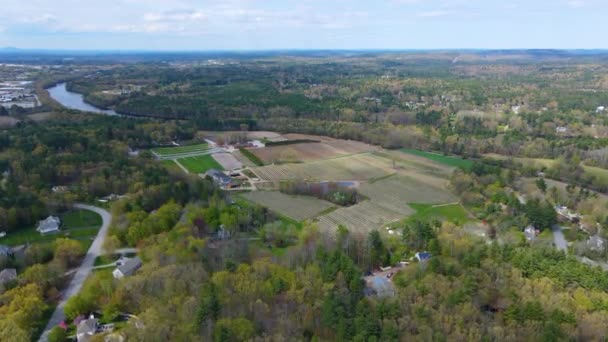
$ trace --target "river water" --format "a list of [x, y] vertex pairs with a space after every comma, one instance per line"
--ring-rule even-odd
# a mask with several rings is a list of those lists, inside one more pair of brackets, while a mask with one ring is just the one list
[[47, 89], [51, 97], [62, 105], [67, 108], [72, 109], [103, 114], [110, 115], [121, 115], [113, 110], [107, 110], [99, 108], [85, 102], [82, 94], [77, 93], [68, 91], [66, 87], [66, 83], [61, 83]]

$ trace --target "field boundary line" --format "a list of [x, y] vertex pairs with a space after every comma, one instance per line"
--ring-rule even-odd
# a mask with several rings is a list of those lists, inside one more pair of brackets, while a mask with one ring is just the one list
[[172, 159], [175, 163], [178, 166], [187, 174], [191, 173], [177, 160], [179, 159]]
[[457, 205], [461, 203], [458, 202], [452, 202], [454, 203], [450, 203], [434, 205], [430, 206], [433, 208], [442, 207], [453, 205]]

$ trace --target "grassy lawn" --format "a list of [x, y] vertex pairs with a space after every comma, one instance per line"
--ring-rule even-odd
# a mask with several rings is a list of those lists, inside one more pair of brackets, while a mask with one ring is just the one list
[[473, 161], [453, 156], [448, 156], [436, 153], [422, 151], [410, 149], [401, 149], [400, 151], [429, 159], [438, 163], [452, 167], [457, 167], [469, 170], [473, 166]]
[[429, 204], [423, 204], [411, 203], [407, 205], [416, 210], [416, 213], [408, 217], [406, 220], [410, 222], [417, 220], [426, 221], [432, 219], [444, 219], [458, 224], [462, 224], [469, 221], [468, 215], [464, 209], [460, 204], [453, 204], [437, 206]]
[[158, 148], [152, 149], [152, 153], [153, 152], [160, 155], [167, 155], [193, 152], [200, 151], [208, 149], [208, 144], [204, 143], [203, 144], [189, 145], [185, 146], [167, 147]]
[[79, 240], [87, 250], [91, 243], [91, 238], [96, 235], [102, 223], [101, 217], [97, 214], [93, 212], [85, 210], [76, 210], [60, 215], [62, 224], [60, 233], [43, 235], [36, 231], [36, 226], [22, 229], [14, 232], [10, 232], [6, 237], [0, 239], [0, 244], [11, 246], [21, 245], [27, 243], [38, 243], [51, 242], [58, 238], [67, 237]]
[[109, 255], [102, 255], [97, 257], [94, 262], [94, 266], [100, 266], [112, 263], [118, 260], [121, 256], [120, 254], [113, 254]]
[[210, 155], [205, 155], [203, 156], [191, 157], [179, 159], [177, 160], [189, 171], [193, 173], [203, 173], [211, 169], [223, 170], [222, 166]]

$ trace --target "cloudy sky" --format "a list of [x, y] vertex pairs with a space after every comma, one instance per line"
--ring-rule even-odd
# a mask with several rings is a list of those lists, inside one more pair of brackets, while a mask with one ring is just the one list
[[457, 48], [608, 48], [608, 0], [339, 0], [39, 0], [0, 0], [0, 45], [22, 48], [68, 49], [225, 50], [307, 49], [424, 49]]

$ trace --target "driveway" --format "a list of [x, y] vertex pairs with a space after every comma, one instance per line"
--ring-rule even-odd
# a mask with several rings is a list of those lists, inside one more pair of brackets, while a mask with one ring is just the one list
[[59, 324], [65, 317], [63, 309], [68, 299], [77, 294], [80, 290], [84, 282], [90, 274], [94, 265], [95, 260], [103, 251], [103, 245], [109, 229], [112, 220], [112, 216], [109, 212], [102, 208], [97, 207], [84, 204], [74, 204], [75, 208], [87, 210], [95, 212], [102, 217], [102, 225], [98, 233], [80, 266], [77, 270], [69, 285], [62, 294], [62, 297], [48, 323], [39, 341], [48, 341], [47, 336], [51, 329]]
[[563, 251], [567, 253], [568, 249], [568, 245], [561, 228], [559, 225], [556, 224], [552, 226], [552, 230], [553, 234], [555, 247], [559, 250]]

